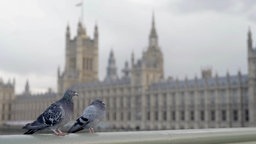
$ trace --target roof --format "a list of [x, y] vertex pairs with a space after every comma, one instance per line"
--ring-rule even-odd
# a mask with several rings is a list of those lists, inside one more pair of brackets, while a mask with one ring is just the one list
[[208, 78], [204, 78], [196, 79], [198, 78], [187, 80], [167, 80], [152, 84], [150, 87], [150, 90], [163, 89], [175, 89], [180, 88], [178, 89], [191, 88], [203, 88], [222, 87], [232, 87], [243, 86], [247, 86], [248, 78], [248, 76], [246, 75], [233, 75], [235, 76], [217, 77]]
[[39, 99], [43, 98], [41, 99], [49, 98], [53, 98], [57, 97], [57, 94], [53, 92], [48, 92], [46, 93], [34, 94], [30, 95], [20, 94], [22, 95], [17, 95], [16, 99], [18, 100], [21, 99], [28, 99], [35, 98]]
[[92, 82], [80, 83], [73, 85], [72, 88], [77, 89], [87, 89], [103, 87], [111, 87], [115, 86], [128, 85], [130, 84], [130, 79], [128, 78], [122, 78], [120, 79], [109, 79], [102, 81], [96, 81]]

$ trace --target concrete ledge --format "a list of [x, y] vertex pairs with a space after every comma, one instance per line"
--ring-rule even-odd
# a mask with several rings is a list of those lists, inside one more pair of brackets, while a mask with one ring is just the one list
[[133, 143], [140, 144], [146, 143], [147, 144], [213, 144], [236, 143], [251, 143], [256, 142], [256, 128], [229, 128], [227, 129], [207, 129], [185, 130], [179, 130], [157, 131], [150, 131], [128, 132], [113, 132], [90, 134], [86, 133], [74, 134], [70, 134], [63, 137], [59, 137], [52, 134], [45, 134], [23, 135], [0, 135], [0, 144], [20, 144], [24, 143], [29, 144], [43, 144], [47, 143], [54, 144], [129, 144]]

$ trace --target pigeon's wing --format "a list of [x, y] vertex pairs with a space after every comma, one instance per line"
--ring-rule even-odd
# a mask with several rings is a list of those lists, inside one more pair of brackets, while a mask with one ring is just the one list
[[94, 121], [97, 116], [97, 111], [98, 111], [96, 107], [93, 105], [91, 105], [87, 107], [84, 111], [82, 115], [82, 116], [79, 117], [74, 124], [69, 130], [68, 133], [74, 133], [82, 130], [90, 123]]
[[63, 108], [62, 105], [61, 105], [57, 103], [53, 103], [50, 107], [47, 108], [44, 112], [38, 119], [40, 119], [44, 122], [43, 123], [49, 126], [53, 126], [59, 123], [63, 120], [65, 113]]
[[54, 103], [48, 107], [34, 122], [26, 124], [23, 128], [29, 130], [23, 134], [32, 134], [39, 130], [45, 129], [45, 128], [53, 126], [59, 123], [63, 120], [65, 114], [62, 106], [58, 103]]
[[98, 112], [98, 108], [93, 105], [91, 105], [87, 107], [84, 111], [82, 117], [87, 118], [89, 122], [95, 121], [94, 120], [97, 118], [98, 114], [97, 116]]
[[54, 103], [48, 107], [37, 119], [37, 120], [24, 126], [23, 128], [26, 129], [31, 130], [29, 131], [33, 130], [33, 132], [49, 127], [53, 126], [62, 121], [62, 120], [64, 116], [64, 111], [61, 105], [57, 103]]

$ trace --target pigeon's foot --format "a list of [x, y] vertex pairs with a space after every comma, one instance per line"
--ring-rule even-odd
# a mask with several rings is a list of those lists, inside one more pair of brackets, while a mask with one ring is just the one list
[[53, 130], [54, 134], [57, 136], [65, 136], [66, 134], [59, 130]]
[[65, 133], [64, 133], [60, 130], [58, 128], [57, 132], [58, 130], [59, 136], [65, 136], [67, 134]]
[[55, 131], [57, 130], [52, 130], [56, 136], [59, 136], [59, 132]]
[[65, 136], [67, 134], [63, 133], [58, 133], [57, 137], [58, 136]]
[[94, 129], [93, 128], [89, 128], [89, 132], [92, 134], [94, 134]]

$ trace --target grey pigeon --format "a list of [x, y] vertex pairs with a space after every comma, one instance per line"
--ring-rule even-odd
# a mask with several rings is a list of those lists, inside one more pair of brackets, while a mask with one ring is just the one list
[[23, 128], [29, 130], [23, 134], [32, 134], [40, 130], [42, 130], [46, 128], [50, 128], [55, 134], [59, 136], [65, 134], [59, 129], [63, 126], [70, 121], [71, 117], [73, 113], [73, 99], [72, 101], [73, 96], [78, 96], [78, 93], [71, 89], [68, 89], [65, 93], [63, 97], [59, 100], [52, 104], [40, 115], [38, 117], [34, 122], [26, 124]]
[[102, 100], [96, 99], [87, 107], [85, 109], [82, 115], [80, 116], [69, 130], [68, 133], [74, 133], [82, 130], [86, 128], [89, 128], [90, 133], [94, 133], [93, 127], [94, 127], [104, 118], [105, 114], [105, 104]]

